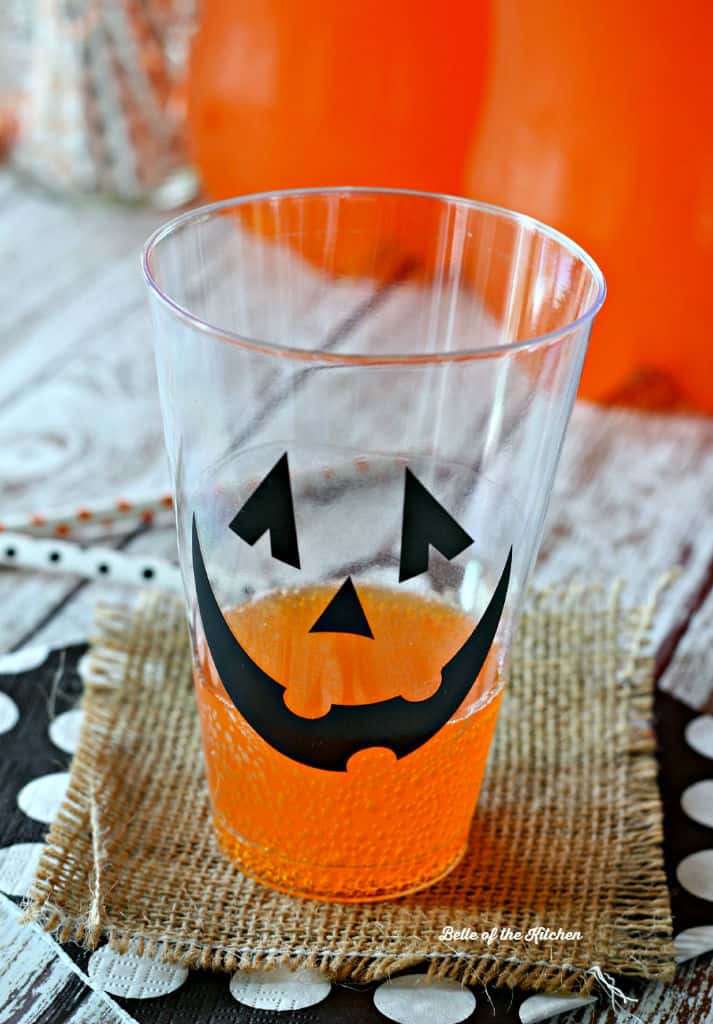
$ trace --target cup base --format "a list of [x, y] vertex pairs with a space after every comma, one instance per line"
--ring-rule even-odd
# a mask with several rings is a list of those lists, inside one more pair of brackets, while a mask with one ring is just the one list
[[[217, 815], [213, 820], [219, 846], [234, 866], [244, 874], [272, 889], [291, 895], [324, 902], [359, 903], [379, 902], [413, 893], [429, 887], [448, 875], [462, 859], [468, 846], [464, 841], [454, 853], [452, 849], [433, 856], [426, 863], [398, 866], [398, 872], [388, 865], [352, 866], [324, 865], [290, 860], [263, 847], [245, 840]], [[396, 874], [402, 880], [384, 884], [383, 879]]]

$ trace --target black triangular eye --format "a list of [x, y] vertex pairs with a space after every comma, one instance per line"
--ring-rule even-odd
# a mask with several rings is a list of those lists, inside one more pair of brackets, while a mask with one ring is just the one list
[[446, 559], [453, 559], [473, 543], [473, 539], [428, 491], [410, 470], [406, 467], [404, 498], [399, 581], [403, 582], [428, 570], [429, 545], [435, 547]]
[[266, 532], [270, 533], [271, 554], [274, 558], [300, 569], [300, 560], [287, 454], [285, 453], [265, 477], [229, 524], [230, 529], [251, 546]]

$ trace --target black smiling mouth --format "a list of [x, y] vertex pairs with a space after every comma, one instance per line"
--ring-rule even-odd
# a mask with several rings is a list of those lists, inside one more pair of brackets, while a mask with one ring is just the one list
[[[206, 571], [194, 514], [192, 522], [192, 552], [197, 601], [205, 637], [215, 668], [231, 701], [252, 728], [274, 749], [303, 765], [329, 771], [346, 771], [350, 757], [367, 748], [389, 748], [399, 760], [420, 747], [445, 725], [465, 699], [484, 664], [493, 643], [505, 603], [511, 574], [512, 548], [486, 610], [470, 636], [441, 670], [441, 685], [433, 695], [419, 702], [397, 697], [364, 705], [335, 705], [319, 719], [306, 719], [293, 713], [284, 702], [286, 687], [260, 668], [241, 645], [226, 622], [214, 594]], [[350, 579], [345, 582], [309, 632], [352, 632], [367, 637], [373, 636]], [[411, 559], [421, 559], [419, 551]], [[359, 620], [357, 606], [364, 619]]]

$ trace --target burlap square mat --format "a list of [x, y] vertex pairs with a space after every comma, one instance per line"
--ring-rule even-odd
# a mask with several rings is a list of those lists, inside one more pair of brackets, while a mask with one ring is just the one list
[[518, 633], [510, 677], [466, 857], [448, 877], [426, 891], [384, 903], [365, 905], [326, 904], [278, 894], [241, 875], [222, 857], [214, 839], [203, 772], [184, 609], [173, 596], [144, 594], [135, 608], [101, 606], [85, 684], [83, 726], [66, 799], [51, 828], [31, 893], [28, 914], [66, 939], [94, 947], [103, 936], [120, 951], [130, 946], [187, 965], [226, 970], [284, 964], [316, 966], [333, 978], [367, 982], [423, 962], [433, 974], [484, 983], [572, 993], [587, 992], [608, 973], [670, 980], [674, 969], [670, 911], [662, 857], [662, 812], [657, 790], [652, 726], [652, 662], [645, 649], [655, 601], [634, 609], [623, 606], [618, 586], [609, 591], [574, 587], [532, 595]]

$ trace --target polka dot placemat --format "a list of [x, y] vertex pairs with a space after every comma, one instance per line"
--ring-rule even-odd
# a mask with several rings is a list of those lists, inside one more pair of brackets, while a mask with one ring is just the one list
[[[331, 984], [316, 970], [236, 971], [229, 976], [160, 963], [133, 950], [121, 955], [104, 946], [91, 953], [69, 942], [63, 948], [87, 982], [108, 995], [130, 1019], [147, 1024], [367, 1024], [392, 1020], [406, 1024], [451, 1024], [493, 1021], [534, 1024], [570, 1010], [568, 1024], [578, 1021], [597, 997], [566, 997], [461, 985], [446, 978], [429, 985], [422, 970], [406, 971], [391, 980], [367, 984]], [[77, 741], [81, 684], [77, 668], [85, 649], [76, 647], [62, 651], [35, 650], [31, 655], [0, 658], [0, 709], [13, 708], [0, 723], [4, 758], [0, 763], [0, 892], [20, 902], [26, 894], [43, 848], [46, 823], [22, 809], [35, 782], [43, 781], [40, 800], [28, 806], [46, 810], [57, 799]], [[710, 716], [697, 714], [661, 692], [656, 696], [655, 721], [660, 750], [662, 796], [665, 810], [665, 859], [671, 894], [677, 959], [681, 963], [713, 952], [713, 901], [700, 892], [713, 883], [711, 857], [694, 859], [693, 886], [698, 892], [687, 890], [688, 876], [678, 868], [691, 857], [713, 851], [713, 829], [687, 813], [694, 788], [713, 780], [713, 745], [706, 745]], [[91, 1004], [92, 990], [77, 979], [71, 992], [73, 1002]], [[634, 1001], [644, 983], [618, 981], [622, 989]]]

